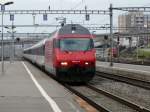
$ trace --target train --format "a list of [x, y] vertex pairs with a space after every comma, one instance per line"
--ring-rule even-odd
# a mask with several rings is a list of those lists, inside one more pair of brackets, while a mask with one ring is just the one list
[[66, 24], [54, 32], [52, 33], [50, 37], [43, 40], [32, 46], [23, 50], [23, 57], [28, 60], [37, 65], [51, 74], [57, 79], [64, 82], [84, 82], [86, 83], [93, 79], [94, 75], [95, 75], [96, 63], [96, 59], [93, 38], [96, 38], [91, 34], [88, 29], [78, 24]]

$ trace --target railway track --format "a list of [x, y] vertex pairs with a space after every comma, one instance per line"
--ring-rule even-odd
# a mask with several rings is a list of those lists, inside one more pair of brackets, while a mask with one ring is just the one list
[[80, 97], [91, 105], [95, 108], [101, 112], [112, 112], [110, 111], [106, 108], [97, 104], [97, 103], [93, 101], [87, 97], [83, 94], [78, 91], [73, 87], [72, 87], [69, 85], [65, 85], [67, 84], [63, 85], [68, 89], [75, 94]]
[[149, 90], [150, 90], [150, 82], [143, 81], [135, 79], [133, 79], [125, 77], [115, 75], [111, 74], [104, 73], [100, 72], [96, 72], [96, 75], [101, 77], [109, 79], [114, 80], [121, 82], [122, 82], [132, 85], [143, 88]]
[[[81, 87], [80, 85], [80, 87], [67, 85], [63, 85], [78, 96], [85, 100], [86, 101], [91, 105], [101, 112], [121, 112], [119, 111], [124, 112], [124, 111], [133, 112], [150, 112], [150, 110], [132, 102], [115, 95], [112, 94], [102, 89], [94, 87], [95, 86], [90, 85], [86, 85]], [[110, 106], [111, 105], [105, 106], [108, 105], [104, 103], [108, 103], [112, 105]], [[90, 94], [91, 95], [87, 94], [90, 90]], [[116, 105], [118, 109], [115, 109], [117, 108], [113, 105]], [[121, 109], [123, 110], [120, 110]]]
[[[63, 84], [59, 82], [61, 84], [69, 90], [76, 95], [80, 97], [92, 106], [101, 112], [150, 112], [150, 110], [148, 110], [148, 109], [134, 103], [125, 99], [121, 98], [118, 96], [112, 94], [106, 91], [95, 87], [91, 85], [79, 86], [72, 86], [65, 84]], [[89, 92], [89, 91], [94, 93], [97, 94], [96, 96], [96, 100], [95, 97], [94, 99], [95, 95], [87, 95], [85, 94]], [[117, 109], [118, 108], [124, 109], [122, 110], [111, 109], [115, 106], [113, 105], [117, 105]], [[103, 105], [104, 102], [108, 104], [109, 105], [111, 101], [111, 107], [109, 106]], [[83, 89], [87, 89], [87, 91], [82, 91]], [[55, 78], [54, 77], [50, 77], [53, 78], [55, 81]], [[43, 71], [46, 73], [48, 72]], [[103, 98], [103, 100], [100, 99]], [[104, 98], [105, 97], [107, 98]], [[108, 102], [105, 102], [106, 101]], [[114, 104], [115, 103], [117, 104]]]

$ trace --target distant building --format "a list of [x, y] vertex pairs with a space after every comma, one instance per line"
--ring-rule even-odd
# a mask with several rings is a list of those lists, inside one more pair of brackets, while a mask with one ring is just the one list
[[127, 28], [126, 30], [127, 24], [127, 16], [125, 15], [119, 15], [118, 20], [119, 31], [120, 33], [125, 32], [127, 32]]
[[[118, 28], [119, 28], [118, 32], [121, 33], [130, 33], [128, 34], [137, 33], [148, 33], [150, 32], [148, 28], [150, 27], [150, 16], [149, 14], [145, 14], [142, 12], [128, 12], [130, 13], [126, 13], [118, 16]], [[146, 35], [141, 35], [137, 37], [140, 37], [139, 42], [141, 45], [144, 44], [148, 44], [149, 40], [149, 38], [148, 40], [149, 36], [148, 34]]]
[[150, 22], [150, 15], [146, 15], [142, 12], [132, 12], [128, 13], [121, 15], [118, 16], [118, 22], [119, 32], [128, 33], [137, 31], [141, 31], [141, 29], [144, 30], [146, 29]]

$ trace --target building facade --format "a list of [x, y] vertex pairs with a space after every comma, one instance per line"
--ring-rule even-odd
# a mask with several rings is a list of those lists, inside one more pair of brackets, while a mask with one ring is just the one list
[[134, 36], [135, 39], [135, 37], [139, 38], [139, 42], [136, 43], [141, 44], [148, 44], [150, 39], [150, 37], [149, 39], [150, 35], [147, 33], [150, 33], [150, 29], [149, 31], [150, 25], [150, 16], [149, 14], [145, 14], [142, 12], [128, 12], [130, 13], [123, 14], [118, 16], [118, 32], [120, 33], [124, 33], [131, 34], [131, 38], [133, 37], [132, 34], [142, 33], [146, 33], [143, 35], [138, 35]]
[[150, 15], [145, 14], [142, 12], [132, 12], [128, 13], [121, 15], [118, 16], [118, 24], [119, 32], [126, 33], [128, 33], [140, 31], [147, 29], [148, 26], [149, 28], [150, 22]]

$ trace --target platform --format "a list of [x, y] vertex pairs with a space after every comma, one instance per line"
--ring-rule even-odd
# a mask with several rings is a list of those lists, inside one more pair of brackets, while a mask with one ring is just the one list
[[126, 77], [135, 79], [143, 81], [150, 82], [150, 66], [135, 65], [131, 64], [115, 63], [113, 63], [113, 67], [110, 66], [110, 62], [103, 62], [97, 61], [96, 64], [97, 67], [96, 70], [102, 72], [112, 74]]
[[79, 104], [76, 100], [76, 96], [72, 94], [62, 86], [45, 74], [29, 63], [25, 62], [18, 61], [13, 63], [7, 62], [5, 62], [5, 72], [3, 75], [0, 70], [0, 112], [86, 112]]

